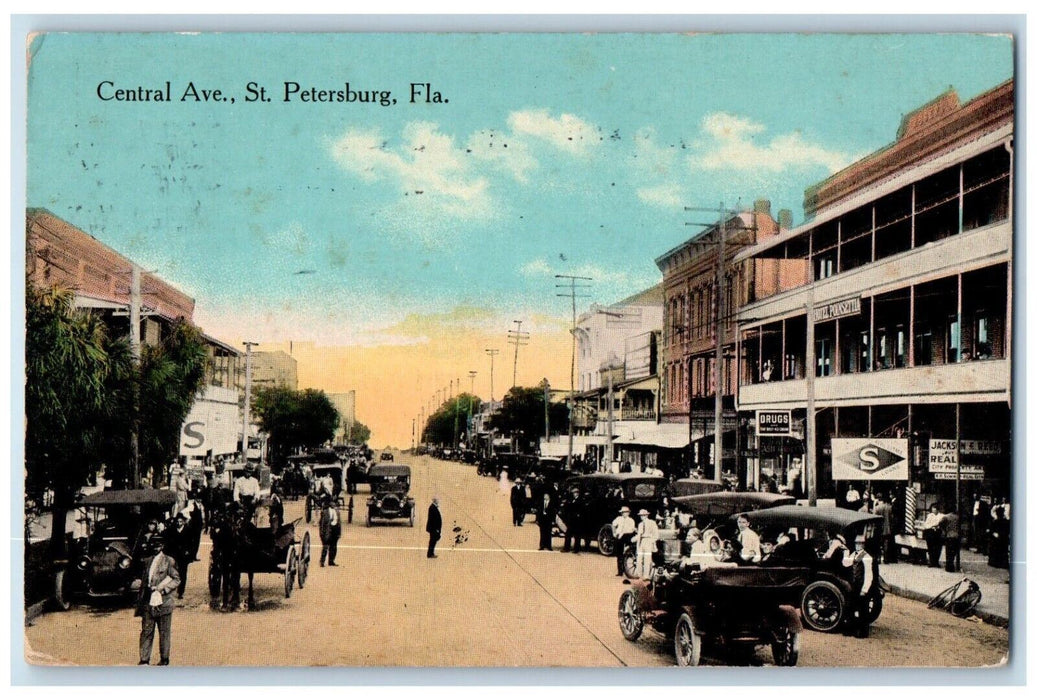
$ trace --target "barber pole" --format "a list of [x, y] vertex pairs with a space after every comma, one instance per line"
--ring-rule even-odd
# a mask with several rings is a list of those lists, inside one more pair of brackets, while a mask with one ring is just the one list
[[913, 487], [909, 485], [905, 489], [905, 506], [904, 529], [904, 534], [915, 535], [916, 492]]

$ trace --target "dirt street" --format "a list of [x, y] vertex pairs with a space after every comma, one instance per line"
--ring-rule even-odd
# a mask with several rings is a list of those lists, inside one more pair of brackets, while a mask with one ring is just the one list
[[[636, 643], [627, 642], [618, 631], [616, 607], [624, 585], [614, 574], [614, 561], [592, 552], [578, 555], [537, 551], [537, 530], [531, 519], [521, 528], [512, 526], [507, 487], [476, 474], [475, 467], [420, 457], [401, 456], [414, 470], [412, 493], [418, 503], [420, 516], [413, 529], [404, 521], [365, 527], [366, 487], [355, 497], [356, 515], [352, 524], [344, 523], [337, 568], [320, 568], [316, 523], [308, 527], [314, 546], [309, 581], [285, 600], [282, 575], [256, 575], [256, 611], [219, 613], [209, 609], [206, 585], [207, 537], [203, 538], [202, 560], [190, 567], [187, 594], [173, 616], [173, 665], [298, 666], [673, 666], [671, 645], [650, 630]], [[999, 664], [1007, 657], [1008, 631], [929, 610], [922, 604], [890, 596], [870, 638], [864, 639], [804, 632], [799, 666], [983, 666]], [[25, 629], [27, 661], [38, 664], [135, 665], [140, 624], [130, 609], [105, 610], [79, 605], [66, 613], [46, 613]], [[426, 559], [425, 513], [433, 494], [440, 497], [445, 529], [437, 560]], [[759, 649], [752, 659], [707, 658], [709, 664], [771, 664], [770, 650]], [[302, 517], [303, 501], [286, 503], [286, 519]], [[465, 541], [453, 542], [455, 525]]]

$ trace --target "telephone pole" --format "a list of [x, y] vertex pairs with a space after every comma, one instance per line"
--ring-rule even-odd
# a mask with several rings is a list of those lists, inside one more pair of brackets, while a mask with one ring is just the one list
[[520, 346], [527, 345], [529, 341], [529, 332], [521, 332], [521, 326], [523, 322], [515, 319], [516, 329], [508, 331], [508, 344], [513, 344], [515, 348], [514, 355], [513, 376], [512, 389], [517, 385], [517, 365], [518, 351]]
[[247, 462], [248, 448], [248, 430], [250, 415], [251, 384], [252, 370], [251, 360], [252, 356], [252, 347], [259, 343], [247, 341], [242, 344], [246, 346], [246, 377], [244, 399], [242, 431], [242, 456], [245, 462]]
[[[130, 303], [129, 313], [130, 333], [130, 346], [133, 364], [135, 369], [139, 369], [141, 356], [140, 330], [141, 308], [141, 269], [139, 265], [133, 263], [131, 274]], [[130, 445], [131, 451], [130, 458], [131, 488], [139, 488], [141, 484], [139, 458], [139, 394], [138, 385], [134, 381], [132, 390], [133, 414], [131, 424]]]
[[[572, 470], [572, 465], [574, 434], [573, 418], [574, 414], [575, 357], [576, 332], [576, 308], [577, 288], [584, 289], [589, 288], [589, 284], [577, 284], [577, 280], [588, 283], [593, 278], [570, 275], [555, 275], [555, 279], [563, 279], [569, 281], [554, 285], [557, 288], [569, 288], [569, 294], [555, 294], [560, 297], [569, 297], [571, 302], [572, 321], [570, 331], [572, 344], [569, 401], [568, 432], [568, 459], [566, 467]], [[588, 295], [578, 295], [582, 298]]]
[[491, 403], [495, 400], [494, 395], [494, 357], [500, 352], [499, 349], [493, 348], [488, 348], [484, 351], [489, 355], [491, 364], [490, 379], [490, 399]]

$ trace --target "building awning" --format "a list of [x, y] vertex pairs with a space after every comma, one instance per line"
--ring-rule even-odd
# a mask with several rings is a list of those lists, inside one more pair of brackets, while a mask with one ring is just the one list
[[617, 436], [614, 441], [616, 444], [653, 446], [668, 449], [677, 449], [686, 448], [689, 443], [689, 432], [687, 424], [673, 423], [675, 424], [647, 424], [643, 427], [638, 427], [632, 430], [629, 435]]

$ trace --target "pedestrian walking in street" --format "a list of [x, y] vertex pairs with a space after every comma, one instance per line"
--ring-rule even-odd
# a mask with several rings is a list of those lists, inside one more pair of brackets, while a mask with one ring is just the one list
[[142, 584], [139, 590], [135, 615], [142, 618], [142, 624], [139, 643], [139, 665], [149, 665], [157, 626], [159, 634], [160, 666], [169, 665], [172, 640], [172, 614], [175, 606], [173, 593], [179, 585], [180, 579], [174, 560], [163, 552], [165, 543], [162, 535], [158, 534], [151, 538], [150, 544], [154, 553], [143, 562]]
[[638, 514], [640, 518], [636, 532], [636, 547], [637, 575], [641, 578], [646, 580], [650, 578], [653, 564], [653, 556], [656, 550], [659, 536], [658, 525], [651, 519], [648, 509], [641, 509]]
[[188, 526], [186, 516], [182, 512], [175, 517], [173, 526], [165, 531], [165, 552], [174, 559], [180, 579], [177, 589], [177, 599], [182, 599], [187, 585], [188, 566], [193, 560], [193, 534]]
[[522, 526], [526, 509], [526, 490], [521, 478], [516, 478], [510, 492], [510, 504], [512, 511], [513, 526]]
[[434, 496], [428, 510], [426, 522], [426, 531], [429, 536], [429, 541], [427, 553], [427, 558], [437, 558], [435, 551], [436, 544], [441, 537], [442, 525], [442, 517], [439, 508], [439, 502], [437, 497]]
[[940, 526], [941, 534], [944, 543], [945, 557], [945, 571], [950, 572], [960, 572], [960, 553], [961, 543], [960, 518], [954, 509], [943, 515]]
[[637, 526], [630, 514], [630, 507], [624, 506], [620, 508], [619, 515], [611, 522], [612, 532], [615, 542], [615, 550], [617, 569], [616, 576], [621, 576], [625, 573], [624, 568], [624, 562], [628, 549], [633, 546], [635, 537], [637, 533]]
[[537, 520], [539, 531], [539, 545], [538, 549], [541, 551], [552, 551], [552, 533], [555, 520], [557, 516], [556, 495], [549, 490], [545, 490], [540, 497], [540, 506], [537, 512]]
[[1003, 506], [999, 504], [991, 510], [991, 518], [989, 530], [988, 557], [988, 564], [993, 567], [1000, 568], [1008, 568], [1010, 559], [1009, 543], [1010, 527], [1010, 521], [1006, 518]]
[[321, 502], [321, 513], [319, 525], [319, 533], [322, 544], [320, 563], [321, 567], [325, 566], [325, 560], [330, 567], [338, 566], [335, 560], [337, 556], [337, 544], [341, 534], [340, 516], [334, 503], [330, 498], [324, 497]]
[[929, 513], [923, 523], [923, 535], [927, 545], [928, 555], [928, 566], [932, 568], [939, 568], [939, 561], [941, 550], [943, 545], [941, 527], [942, 516], [938, 505], [933, 503], [930, 507]]
[[565, 526], [563, 552], [573, 552], [578, 554], [580, 550], [580, 539], [578, 535], [580, 524], [580, 490], [573, 487], [561, 507], [561, 518]]

